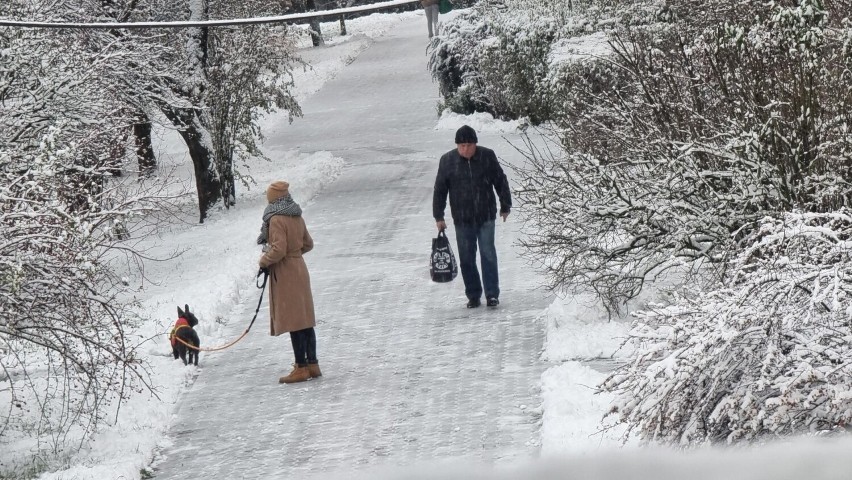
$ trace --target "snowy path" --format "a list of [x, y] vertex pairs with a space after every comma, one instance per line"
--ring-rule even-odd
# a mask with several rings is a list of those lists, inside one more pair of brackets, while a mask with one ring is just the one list
[[[329, 151], [347, 162], [341, 177], [304, 208], [306, 221], [317, 245], [306, 257], [312, 278], [318, 318], [318, 351], [324, 378], [300, 384], [279, 386], [277, 379], [288, 372], [292, 361], [289, 336], [268, 337], [266, 301], [256, 325], [247, 339], [228, 351], [203, 355], [200, 376], [182, 398], [170, 434], [174, 445], [159, 454], [155, 478], [328, 478], [375, 466], [402, 466], [457, 457], [493, 465], [538, 455], [539, 383], [544, 366], [540, 360], [544, 326], [534, 318], [549, 303], [532, 271], [519, 258], [514, 243], [519, 225], [511, 220], [497, 228], [503, 306], [497, 309], [466, 310], [461, 277], [450, 284], [434, 284], [428, 280], [427, 259], [435, 224], [431, 218], [431, 191], [438, 157], [452, 146], [452, 132], [435, 130], [437, 90], [426, 69], [426, 27], [420, 18], [403, 22], [395, 32], [380, 39], [303, 105], [305, 117], [268, 133], [267, 149], [274, 160], [276, 150]], [[480, 134], [480, 142], [509, 162], [517, 160], [503, 138]], [[236, 336], [254, 312], [257, 296], [248, 296], [231, 327]], [[290, 188], [299, 202], [299, 185]]]

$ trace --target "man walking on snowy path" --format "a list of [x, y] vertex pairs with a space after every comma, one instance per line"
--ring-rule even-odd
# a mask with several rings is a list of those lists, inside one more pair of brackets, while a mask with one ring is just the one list
[[[493, 150], [477, 145], [478, 139], [473, 128], [465, 125], [457, 130], [455, 137], [457, 148], [448, 152], [441, 157], [434, 187], [433, 200], [433, 214], [439, 231], [446, 229], [444, 214], [448, 196], [456, 233], [460, 265], [469, 308], [480, 307], [483, 287], [488, 307], [498, 306], [500, 292], [496, 250], [494, 240], [497, 211], [495, 190], [500, 204], [499, 213], [504, 223], [511, 210], [511, 197], [508, 181]], [[477, 243], [479, 247], [482, 272], [482, 280], [476, 265]]]

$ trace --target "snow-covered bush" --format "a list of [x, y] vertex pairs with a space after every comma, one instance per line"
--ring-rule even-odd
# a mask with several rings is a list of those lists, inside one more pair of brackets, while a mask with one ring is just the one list
[[827, 432], [846, 426], [850, 415], [850, 272], [849, 251], [852, 151], [849, 133], [852, 93], [848, 86], [851, 5], [804, 0], [789, 4], [720, 0], [712, 2], [672, 1], [641, 22], [619, 20], [608, 33], [610, 53], [560, 63], [549, 71], [555, 105], [549, 144], [527, 141], [528, 164], [520, 170], [518, 194], [527, 222], [526, 252], [548, 270], [553, 288], [591, 289], [613, 310], [640, 293], [645, 283], [667, 277], [672, 299], [639, 312], [631, 338], [637, 344], [635, 360], [612, 375], [602, 387], [621, 396], [614, 410], [633, 433], [644, 439], [680, 445], [750, 441], [802, 432]]
[[[58, 144], [59, 130], [49, 128], [35, 151], [0, 152], [0, 264], [0, 404], [4, 404], [0, 425], [0, 434], [8, 440], [19, 435], [36, 435], [39, 449], [62, 450], [71, 432], [92, 433], [124, 396], [135, 389], [149, 388], [146, 368], [135, 353], [143, 339], [133, 337], [134, 316], [131, 302], [123, 298], [124, 287], [110, 265], [117, 251], [133, 256], [133, 249], [121, 241], [135, 233], [126, 225], [156, 208], [156, 200], [142, 191], [143, 187], [130, 179], [122, 186], [112, 178], [111, 169], [92, 165], [83, 177], [71, 160], [80, 153], [75, 146]], [[116, 235], [116, 226], [121, 226], [121, 235]]]
[[455, 113], [491, 112], [487, 98], [482, 91], [482, 85], [477, 69], [478, 63], [479, 45], [489, 34], [488, 26], [482, 20], [478, 9], [472, 9], [461, 13], [451, 20], [441, 24], [441, 34], [433, 37], [428, 48], [428, 64], [434, 78], [438, 83], [439, 91], [443, 98], [443, 104], [438, 110], [448, 108]]
[[510, 119], [528, 117], [536, 123], [548, 119], [550, 106], [544, 81], [547, 76], [550, 49], [562, 21], [555, 18], [568, 2], [564, 0], [550, 0], [546, 2], [482, 2], [442, 24], [440, 34], [432, 39], [429, 49], [429, 66], [434, 78], [438, 80], [445, 107], [459, 113], [487, 112], [499, 118]]
[[445, 106], [458, 113], [487, 112], [499, 118], [514, 119], [525, 117], [535, 124], [551, 121], [558, 110], [560, 100], [555, 97], [559, 84], [565, 78], [552, 72], [560, 67], [561, 59], [552, 55], [562, 42], [608, 28], [617, 13], [631, 21], [647, 17], [647, 5], [622, 5], [618, 13], [607, 3], [569, 0], [524, 0], [514, 1], [497, 0], [480, 3], [441, 25], [441, 34], [432, 39], [429, 50], [429, 66], [433, 76], [439, 83]]
[[532, 225], [526, 246], [530, 254], [547, 265], [553, 286], [590, 287], [613, 308], [636, 295], [647, 280], [673, 269], [707, 274], [717, 280], [738, 240], [759, 218], [798, 208], [807, 211], [827, 211], [850, 203], [852, 192], [848, 180], [852, 175], [852, 138], [848, 133], [852, 100], [847, 77], [852, 60], [847, 51], [850, 30], [843, 19], [849, 16], [848, 6], [832, 3], [833, 12], [812, 0], [803, 0], [796, 6], [722, 0], [703, 6], [693, 2], [670, 2], [654, 24], [621, 24], [610, 34], [611, 56], [579, 62], [564, 70], [569, 77], [560, 86], [553, 145], [549, 151], [531, 152], [529, 165], [522, 171], [520, 192]]
[[[133, 245], [157, 218], [150, 216], [166, 200], [160, 185], [137, 181], [137, 177], [120, 173], [129, 171], [125, 148], [134, 114], [121, 91], [126, 85], [116, 79], [116, 72], [144, 57], [117, 41], [104, 48], [93, 48], [91, 36], [72, 37], [49, 30], [0, 30], [0, 406], [0, 439], [4, 444], [19, 438], [36, 438], [35, 457], [58, 453], [70, 442], [94, 431], [132, 390], [148, 388], [147, 369], [135, 351], [144, 340], [135, 336], [133, 304], [112, 266], [117, 259], [135, 264], [141, 257]], [[4, 3], [0, 8], [5, 13], [16, 4]]]
[[677, 300], [667, 305], [656, 305], [637, 313], [629, 339], [638, 347], [636, 357], [608, 377], [601, 388], [617, 395], [611, 412], [629, 427], [628, 435], [685, 447], [710, 443], [754, 442], [796, 433], [825, 433], [844, 429], [852, 420], [852, 212], [845, 208], [833, 213], [789, 213], [778, 219], [766, 218], [742, 240], [744, 248], [731, 262], [728, 280], [719, 288], [708, 292], [694, 291], [679, 294]]
[[549, 97], [544, 82], [548, 75], [548, 63], [551, 49], [559, 26], [553, 17], [543, 15], [539, 12], [522, 9], [512, 10], [511, 21], [495, 22], [490, 25], [491, 37], [481, 43], [477, 59], [479, 77], [492, 114], [498, 118], [509, 119], [528, 118], [534, 125], [550, 119], [551, 115]]

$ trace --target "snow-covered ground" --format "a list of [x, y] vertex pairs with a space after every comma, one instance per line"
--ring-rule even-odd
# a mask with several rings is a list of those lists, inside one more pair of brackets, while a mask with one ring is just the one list
[[[90, 444], [41, 475], [40, 479], [137, 479], [147, 475], [157, 452], [168, 451], [173, 459], [181, 454], [171, 431], [182, 418], [178, 408], [183, 395], [205, 377], [205, 365], [216, 365], [214, 357], [203, 354], [199, 368], [179, 366], [171, 357], [165, 334], [175, 319], [176, 306], [187, 303], [202, 320], [197, 330], [207, 347], [226, 343], [248, 323], [258, 299], [254, 284], [258, 251], [253, 247], [265, 201], [262, 194], [267, 183], [284, 178], [293, 185], [293, 194], [307, 212], [321, 218], [330, 214], [312, 208], [330, 185], [346, 179], [349, 163], [344, 145], [357, 143], [354, 138], [341, 138], [332, 125], [327, 130], [329, 149], [300, 148], [305, 139], [289, 137], [286, 114], [268, 116], [264, 121], [269, 141], [266, 149], [273, 162], [254, 161], [247, 172], [257, 183], [249, 189], [239, 188], [236, 209], [214, 212], [204, 225], [194, 224], [191, 217], [162, 229], [147, 245], [150, 254], [171, 259], [146, 265], [146, 278], [129, 278], [150, 321], [139, 335], [152, 338], [146, 352], [153, 369], [157, 395], [137, 394], [121, 411], [116, 422], [99, 433]], [[611, 321], [587, 299], [550, 297], [538, 311], [529, 314], [544, 337], [542, 352], [534, 352], [545, 370], [540, 379], [540, 405], [523, 406], [541, 416], [540, 439], [520, 448], [540, 447], [542, 459], [520, 458], [495, 470], [493, 462], [479, 463], [480, 457], [447, 459], [421, 458], [417, 468], [403, 468], [373, 463], [361, 470], [349, 471], [346, 478], [669, 478], [784, 479], [849, 478], [848, 443], [801, 440], [757, 450], [729, 452], [711, 450], [685, 455], [662, 450], [638, 450], [633, 446], [617, 451], [622, 428], [604, 429], [601, 421], [610, 400], [593, 389], [613, 363], [627, 353], [617, 350], [628, 326], [622, 321]], [[338, 36], [336, 23], [323, 24], [328, 46], [314, 50], [303, 43], [302, 56], [314, 67], [296, 74], [299, 103], [324, 94], [323, 87], [381, 38], [401, 31], [422, 33], [422, 48], [409, 53], [428, 78], [425, 64], [426, 26], [422, 11], [393, 15], [378, 14], [346, 22], [349, 36]], [[432, 124], [420, 126], [450, 138], [460, 124], [471, 124], [485, 140], [516, 135], [517, 123], [498, 122], [486, 115], [463, 117], [446, 112], [439, 118], [433, 114], [436, 102], [412, 104], [411, 109], [432, 109]], [[174, 166], [186, 185], [191, 185], [191, 169], [174, 132], [160, 131], [159, 146], [164, 169]], [[399, 136], [389, 134], [390, 144], [376, 146], [378, 153], [417, 157], [413, 150], [434, 148], [430, 142], [409, 151]], [[345, 209], [340, 224], [318, 223], [317, 244], [352, 241], [332, 234], [345, 226]], [[424, 295], [440, 295], [450, 306], [461, 307], [459, 282], [452, 290], [437, 290], [424, 275]], [[383, 110], [381, 104], [363, 115], [381, 115], [403, 125], [421, 119], [420, 114]], [[26, 442], [0, 453], [4, 466], [17, 465], [25, 471]], [[517, 268], [513, 272], [528, 272], [528, 277], [504, 279], [509, 286], [541, 283], [533, 270]], [[389, 74], [382, 88], [397, 91], [413, 88]], [[250, 337], [267, 337], [265, 307]], [[521, 264], [514, 249], [500, 250], [501, 262]], [[360, 308], [371, 306], [382, 299], [363, 298], [364, 305], [349, 305], [355, 315]], [[387, 255], [407, 256], [412, 245], [402, 245]], [[226, 446], [238, 449], [245, 438], [222, 439]], [[323, 395], [335, 395], [333, 379], [323, 385]], [[408, 321], [422, 321], [427, 313], [408, 312]], [[394, 166], [377, 161], [376, 176]], [[337, 268], [351, 269], [342, 250]], [[237, 423], [240, 404], [234, 404], [235, 419], [209, 419]], [[323, 338], [322, 322], [319, 327], [320, 349], [332, 342]], [[329, 296], [317, 296], [318, 311], [332, 309], [321, 304]], [[427, 214], [422, 235], [433, 234]], [[336, 454], [346, 460], [346, 442]], [[256, 395], [285, 395], [262, 389]], [[261, 350], [272, 341], [267, 338], [255, 347]], [[362, 366], [336, 365], [341, 371]], [[424, 358], [424, 368], [439, 359]], [[391, 436], [390, 443], [411, 441]], [[426, 96], [437, 98], [437, 85]], [[405, 348], [405, 341], [387, 348]], [[406, 272], [395, 272], [404, 283]], [[313, 275], [329, 272], [320, 267]], [[287, 388], [273, 384], [262, 388]]]

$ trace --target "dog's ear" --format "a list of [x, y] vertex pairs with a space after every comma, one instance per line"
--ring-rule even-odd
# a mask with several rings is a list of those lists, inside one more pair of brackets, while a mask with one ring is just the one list
[[181, 318], [185, 317], [185, 315], [184, 310], [183, 312], [179, 306], [177, 308], [178, 317]]
[[190, 309], [188, 305], [189, 304], [185, 304], [185, 312], [188, 314], [190, 314]]

